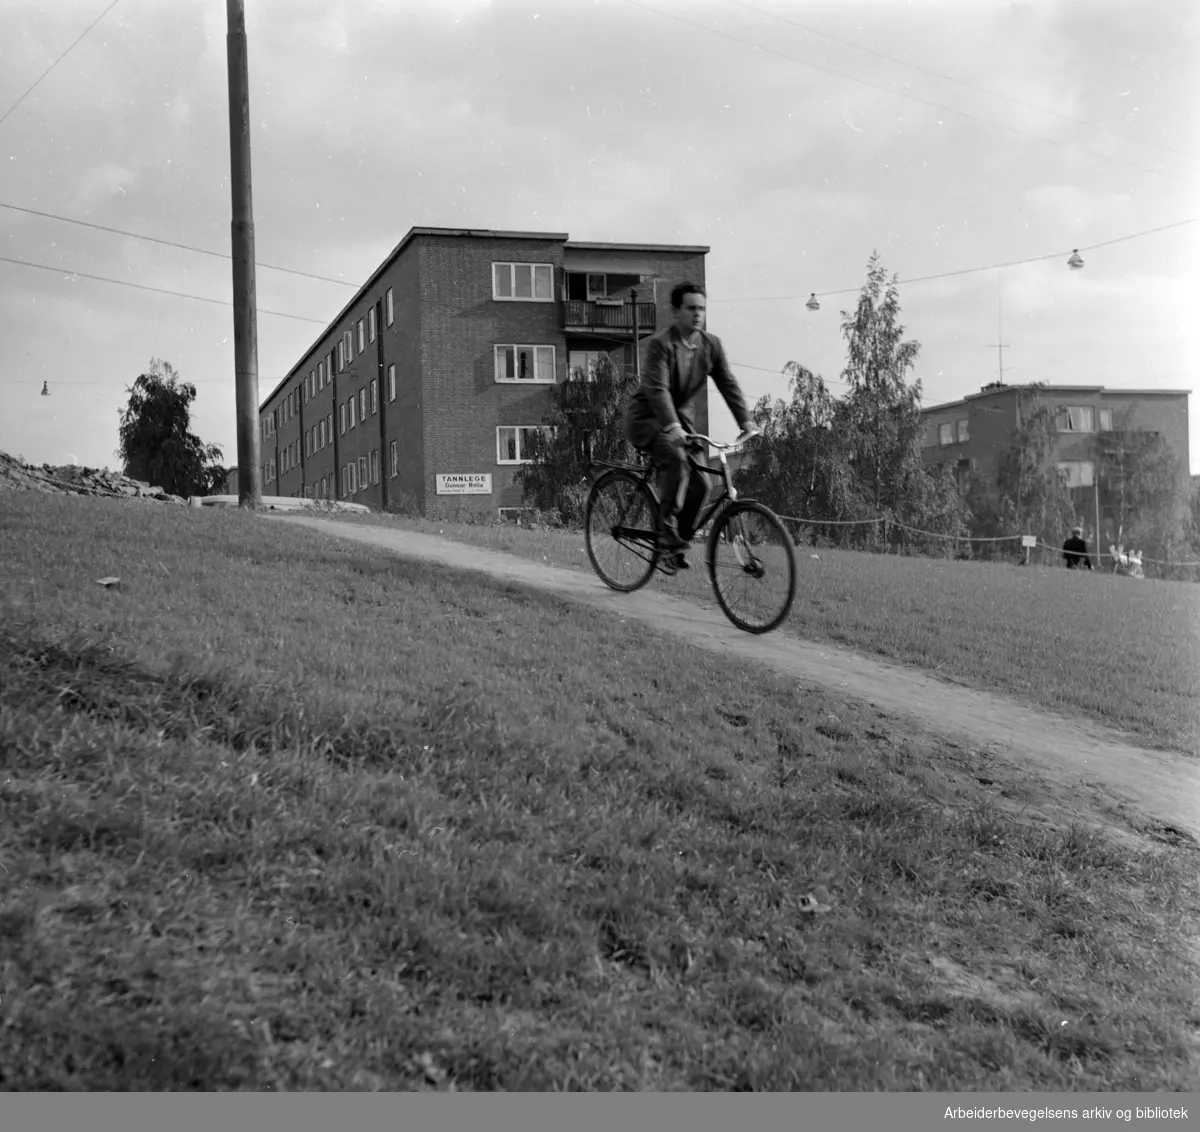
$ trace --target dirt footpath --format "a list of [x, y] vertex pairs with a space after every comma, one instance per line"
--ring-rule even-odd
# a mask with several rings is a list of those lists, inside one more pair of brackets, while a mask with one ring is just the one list
[[756, 637], [735, 629], [717, 609], [683, 601], [652, 587], [627, 596], [608, 589], [594, 575], [552, 566], [418, 532], [346, 524], [324, 519], [271, 515], [269, 520], [307, 527], [336, 538], [351, 540], [550, 592], [673, 633], [701, 647], [767, 665], [781, 674], [864, 701], [884, 713], [909, 718], [920, 726], [1009, 764], [1016, 773], [1026, 766], [1084, 806], [1085, 797], [1103, 809], [1131, 810], [1158, 824], [1200, 840], [1200, 761], [1179, 754], [1149, 750], [1133, 745], [1128, 736], [1085, 719], [1063, 717], [1002, 695], [948, 684], [920, 670], [863, 656], [835, 646], [811, 643], [779, 632]]

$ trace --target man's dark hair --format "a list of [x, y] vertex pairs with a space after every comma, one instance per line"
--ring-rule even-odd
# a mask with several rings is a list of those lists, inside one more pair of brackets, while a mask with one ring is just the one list
[[694, 293], [706, 296], [706, 292], [704, 286], [693, 282], [685, 281], [677, 284], [672, 288], [670, 299], [672, 308], [679, 309], [686, 294]]

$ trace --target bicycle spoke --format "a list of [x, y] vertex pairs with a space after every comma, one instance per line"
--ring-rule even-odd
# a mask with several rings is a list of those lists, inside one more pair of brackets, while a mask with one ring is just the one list
[[627, 592], [644, 585], [653, 572], [656, 556], [654, 549], [655, 538], [654, 501], [648, 489], [632, 474], [618, 471], [604, 474], [594, 483], [588, 502], [585, 534], [589, 556], [598, 575], [611, 588]]
[[719, 604], [733, 623], [746, 631], [760, 633], [774, 628], [788, 615], [794, 596], [796, 577], [795, 558], [791, 540], [777, 518], [761, 505], [749, 500], [732, 505], [718, 520], [718, 537], [710, 543], [709, 571]]

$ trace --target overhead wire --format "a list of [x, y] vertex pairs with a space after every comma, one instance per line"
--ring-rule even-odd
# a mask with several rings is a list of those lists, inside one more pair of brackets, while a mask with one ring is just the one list
[[[896, 285], [901, 286], [1034, 263], [1063, 258], [1071, 253], [1067, 249], [1033, 257], [911, 278], [897, 278]], [[819, 298], [861, 292], [861, 286], [850, 288], [788, 295], [760, 296], [714, 297], [713, 302], [752, 302], [806, 299], [813, 295]], [[1088, 245], [1081, 245], [1071, 251], [1090, 251], [1180, 227], [1197, 222], [1200, 217], [1192, 217], [1155, 228]]]
[[[219, 299], [171, 290], [165, 288], [76, 271], [68, 268], [52, 266], [0, 255], [0, 262], [4, 262], [56, 273], [61, 275], [81, 278], [179, 297], [229, 307], [233, 306], [232, 301]], [[289, 313], [276, 311], [261, 307], [256, 307], [257, 313], [326, 325], [328, 321]]]
[[654, 7], [639, 0], [622, 0], [627, 4], [767, 54], [773, 55], [812, 69], [833, 75], [896, 97], [902, 98], [952, 114], [1016, 133], [1058, 147], [1082, 151], [1098, 159], [1136, 169], [1172, 180], [1183, 181], [1189, 180], [1169, 172], [1094, 151], [1073, 142], [1063, 141], [1032, 132], [1010, 124], [983, 117], [958, 108], [887, 87], [829, 67], [806, 60], [779, 50], [744, 39], [721, 30]]
[[[140, 233], [133, 232], [0, 201], [0, 207], [5, 209], [141, 240], [209, 256], [232, 260], [232, 254], [172, 241]], [[277, 271], [357, 289], [361, 285], [344, 280], [257, 261], [255, 267]]]
[[762, 9], [743, 0], [727, 0], [727, 2], [746, 9], [767, 18], [787, 24], [814, 35], [848, 46], [957, 85], [983, 93], [1041, 113], [1079, 124], [1129, 142], [1163, 150], [1183, 156], [1195, 156], [1191, 152], [1134, 137], [1072, 115], [1038, 105], [944, 73], [832, 34], [817, 28]]
[[74, 48], [117, 4], [120, 0], [113, 0], [108, 6], [71, 44], [17, 99], [0, 117], [0, 126], [11, 115], [24, 100]]

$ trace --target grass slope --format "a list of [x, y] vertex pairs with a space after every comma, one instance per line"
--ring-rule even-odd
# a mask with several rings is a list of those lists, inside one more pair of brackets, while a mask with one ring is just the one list
[[[938, 744], [872, 712], [537, 594], [275, 527], [247, 515], [181, 512], [119, 501], [10, 497], [0, 499], [0, 1080], [2, 1089], [1153, 1090], [1195, 1087], [1191, 1062], [1200, 1015], [1188, 929], [1200, 904], [1194, 847], [1134, 853], [1085, 830], [1021, 822]], [[119, 593], [94, 585], [108, 573], [123, 579]]]
[[[1083, 715], [1134, 734], [1147, 744], [1200, 756], [1200, 586], [992, 563], [974, 563], [821, 549], [814, 561], [811, 548], [798, 548], [799, 584], [793, 612], [782, 630], [808, 639], [828, 641], [934, 671], [943, 679], [1007, 693], [1062, 713]], [[410, 527], [563, 567], [591, 572], [581, 533], [402, 518], [377, 514], [336, 517], [339, 522]], [[668, 581], [657, 576], [652, 585], [711, 604], [701, 544], [692, 549], [693, 570]]]

